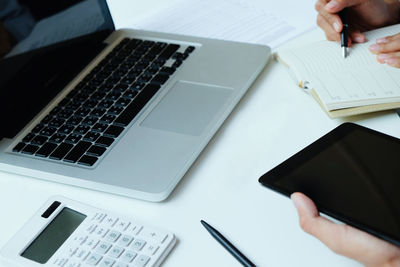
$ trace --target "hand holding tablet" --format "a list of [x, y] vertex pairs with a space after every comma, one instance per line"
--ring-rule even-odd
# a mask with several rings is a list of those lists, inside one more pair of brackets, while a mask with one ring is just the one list
[[400, 247], [392, 244], [365, 232], [344, 224], [337, 224], [321, 216], [320, 215], [314, 203], [308, 197], [301, 193], [293, 193], [291, 198], [298, 211], [300, 225], [303, 230], [317, 238], [322, 242], [330, 249], [336, 253], [356, 260], [366, 266], [400, 266]]
[[320, 211], [347, 224], [360, 229], [400, 247], [400, 165], [398, 160], [400, 152], [400, 140], [396, 138], [350, 123], [345, 123], [335, 129], [262, 176], [259, 180], [262, 184], [289, 197], [293, 192], [302, 192], [313, 200]]

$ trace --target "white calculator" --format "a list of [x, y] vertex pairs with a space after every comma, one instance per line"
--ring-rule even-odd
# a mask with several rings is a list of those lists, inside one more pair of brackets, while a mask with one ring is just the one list
[[0, 251], [1, 260], [9, 266], [27, 267], [44, 266], [83, 267], [89, 266], [110, 267], [124, 267], [159, 266], [173, 247], [176, 241], [174, 234], [170, 232], [154, 227], [134, 219], [128, 218], [59, 196], [50, 198], [46, 203]]

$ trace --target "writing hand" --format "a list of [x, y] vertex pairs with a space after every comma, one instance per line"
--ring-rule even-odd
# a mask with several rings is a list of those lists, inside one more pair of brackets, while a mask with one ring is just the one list
[[362, 43], [366, 41], [365, 35], [362, 32], [369, 30], [396, 23], [399, 21], [400, 13], [399, 15], [400, 5], [398, 1], [388, 0], [324, 0], [318, 0], [315, 5], [315, 9], [318, 11], [317, 24], [325, 33], [328, 40], [340, 42], [340, 33], [342, 30], [343, 25], [338, 13], [346, 7], [349, 9], [349, 47], [353, 43]]

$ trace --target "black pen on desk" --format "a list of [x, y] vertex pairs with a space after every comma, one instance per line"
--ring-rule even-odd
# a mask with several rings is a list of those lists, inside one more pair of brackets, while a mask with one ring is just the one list
[[207, 223], [205, 221], [201, 220], [202, 225], [203, 225], [210, 234], [229, 252], [244, 266], [249, 267], [255, 267], [256, 265], [254, 264], [226, 239], [224, 236], [211, 226]]
[[341, 19], [343, 25], [341, 33], [341, 45], [342, 49], [343, 57], [346, 58], [348, 54], [348, 26], [349, 28], [348, 21], [348, 10], [349, 9], [345, 8], [343, 10], [339, 12], [339, 15]]

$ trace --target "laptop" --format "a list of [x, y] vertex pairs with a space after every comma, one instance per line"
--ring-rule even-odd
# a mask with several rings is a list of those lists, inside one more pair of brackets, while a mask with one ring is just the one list
[[[83, 1], [26, 1], [36, 21], [29, 35], [18, 43], [0, 62], [0, 119], [2, 125], [0, 131], [0, 170], [50, 181], [151, 201], [161, 201], [166, 199], [270, 59], [270, 49], [265, 46], [127, 29], [116, 30], [106, 0], [87, 0]], [[45, 10], [39, 4], [45, 2], [54, 6]]]

